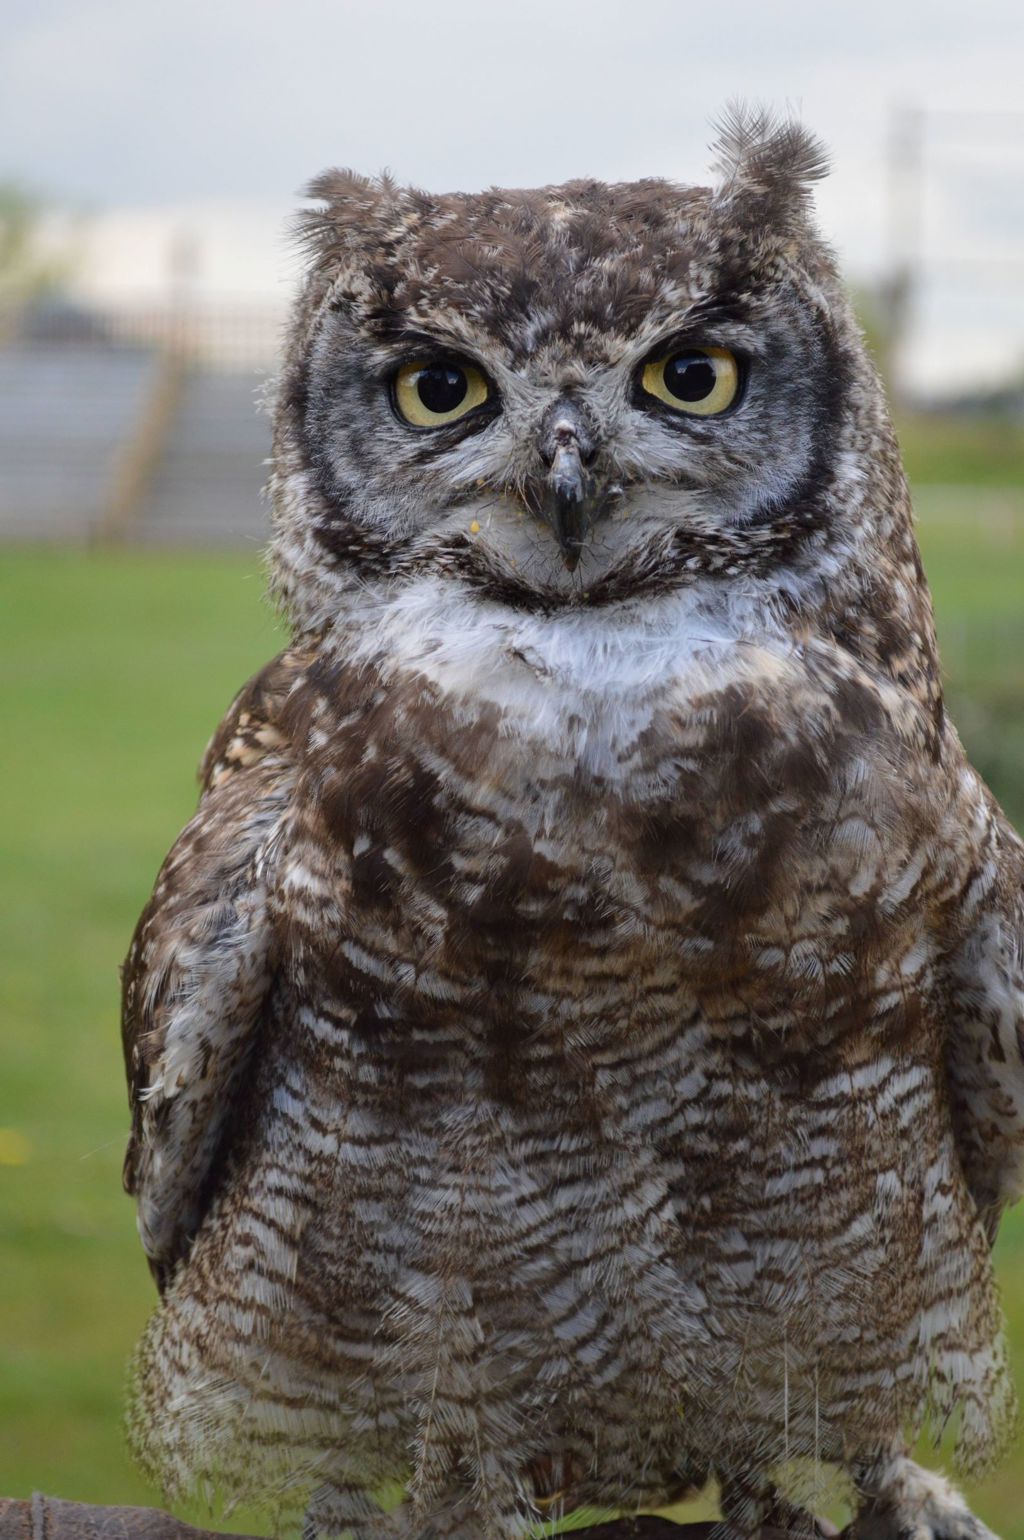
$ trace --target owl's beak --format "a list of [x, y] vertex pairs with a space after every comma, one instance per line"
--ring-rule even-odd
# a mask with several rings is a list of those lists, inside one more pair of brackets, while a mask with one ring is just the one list
[[547, 474], [533, 483], [530, 500], [535, 513], [549, 525], [558, 543], [564, 565], [569, 572], [575, 571], [582, 554], [585, 537], [604, 500], [596, 480], [589, 468], [594, 456], [594, 445], [573, 402], [560, 402], [545, 424], [540, 447]]
[[593, 499], [588, 477], [583, 467], [578, 448], [574, 445], [559, 446], [546, 481], [541, 511], [556, 537], [565, 567], [571, 572], [578, 564], [582, 553], [584, 540], [592, 521]]

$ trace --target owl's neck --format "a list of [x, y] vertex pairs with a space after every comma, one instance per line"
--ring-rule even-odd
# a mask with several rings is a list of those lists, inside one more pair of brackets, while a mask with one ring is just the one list
[[352, 663], [376, 664], [385, 678], [415, 671], [443, 693], [488, 696], [494, 689], [504, 702], [511, 675], [546, 691], [561, 689], [581, 700], [634, 696], [656, 691], [698, 665], [703, 654], [745, 644], [786, 643], [781, 620], [760, 594], [731, 585], [698, 585], [661, 596], [590, 609], [584, 606], [549, 612], [528, 612], [485, 601], [444, 577], [430, 573], [391, 592], [366, 590], [355, 600], [332, 640]]
[[583, 607], [547, 614], [518, 612], [480, 597], [433, 573], [392, 592], [365, 590], [323, 643], [342, 666], [370, 669], [386, 688], [426, 689], [460, 723], [485, 713], [501, 721], [502, 739], [543, 748], [606, 775], [624, 744], [634, 743], [653, 721], [693, 699], [792, 652], [794, 645], [764, 607], [735, 587], [692, 587], [662, 597], [589, 610]]

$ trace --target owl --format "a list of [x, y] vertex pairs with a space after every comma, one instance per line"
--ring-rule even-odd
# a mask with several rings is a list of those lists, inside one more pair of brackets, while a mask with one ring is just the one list
[[714, 1480], [736, 1535], [771, 1522], [812, 1535], [813, 1483], [835, 1470], [848, 1485], [857, 1540], [978, 1540], [987, 1535], [952, 1486], [908, 1457], [922, 1427], [952, 1425], [967, 1470], [998, 1451], [1013, 1414], [989, 1250], [1002, 1210], [1024, 1187], [1024, 849], [972, 768], [945, 713], [930, 601], [884, 396], [809, 206], [825, 155], [800, 125], [741, 109], [720, 126], [710, 187], [654, 180], [437, 196], [340, 171], [316, 179], [300, 229], [309, 261], [274, 402], [272, 589], [290, 621], [292, 643], [240, 691], [205, 754], [200, 805], [162, 867], [124, 967], [124, 1038], [134, 1117], [125, 1175], [161, 1300], [136, 1355], [129, 1422], [135, 1454], [171, 1496], [197, 1486], [304, 1516], [307, 1535], [422, 1540], [514, 1540], [579, 1509], [655, 1509]]

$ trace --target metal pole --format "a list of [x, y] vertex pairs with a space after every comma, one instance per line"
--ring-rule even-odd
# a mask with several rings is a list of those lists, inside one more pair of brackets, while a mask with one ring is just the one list
[[922, 262], [924, 218], [924, 158], [925, 114], [923, 109], [904, 105], [892, 110], [888, 146], [888, 275], [884, 285], [883, 306], [887, 330], [886, 355], [891, 393], [896, 407], [906, 403], [905, 358], [913, 316], [915, 290]]

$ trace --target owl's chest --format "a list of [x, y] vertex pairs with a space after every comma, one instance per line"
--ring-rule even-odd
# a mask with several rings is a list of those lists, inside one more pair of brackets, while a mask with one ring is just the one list
[[799, 676], [728, 678], [711, 689], [617, 705], [602, 715], [558, 715], [557, 732], [539, 709], [535, 720], [482, 706], [454, 712], [428, 693], [378, 698], [373, 712], [327, 740], [310, 765], [282, 842], [278, 880], [286, 947], [303, 994], [325, 998], [382, 1046], [459, 1040], [463, 1050], [519, 1075], [525, 1045], [556, 1053], [577, 1037], [635, 1048], [697, 1010], [715, 1032], [775, 1043], [786, 1028], [787, 1053], [800, 1055], [826, 1019], [836, 1035], [865, 1019], [859, 1007], [920, 939], [920, 910], [885, 905], [917, 847], [920, 810], [902, 782], [898, 806], [887, 764], [867, 750], [862, 724], [848, 723]]
[[[801, 679], [756, 677], [606, 720], [531, 724], [524, 713], [446, 712], [431, 695], [386, 701], [325, 741], [301, 783], [275, 859], [285, 978], [277, 1055], [263, 1067], [269, 1102], [282, 1084], [305, 1105], [300, 1127], [321, 1199], [297, 1276], [331, 1280], [324, 1316], [351, 1298], [355, 1317], [380, 1321], [383, 1383], [410, 1358], [409, 1340], [390, 1340], [391, 1322], [410, 1319], [424, 1346], [424, 1382], [436, 1383], [432, 1316], [406, 1309], [422, 1278], [452, 1280], [477, 1313], [481, 1341], [516, 1340], [539, 1377], [551, 1371], [551, 1341], [579, 1317], [580, 1342], [566, 1351], [566, 1384], [587, 1378], [595, 1296], [613, 1320], [642, 1320], [661, 1367], [674, 1355], [684, 1380], [701, 1367], [708, 1319], [728, 1345], [714, 1361], [714, 1404], [752, 1356], [793, 1371], [801, 1341], [811, 1363], [822, 1320], [806, 1279], [820, 1279], [836, 1341], [861, 1342], [887, 1279], [912, 1277], [926, 1185], [953, 1181], [930, 1012], [920, 794], [866, 738], [863, 715], [844, 717]], [[629, 1421], [650, 1391], [641, 1343], [626, 1352], [638, 1375]], [[856, 1238], [870, 1288], [849, 1288], [849, 1237]], [[902, 1296], [892, 1304], [893, 1332], [903, 1333], [917, 1302]], [[958, 1246], [959, 1202], [935, 1246]]]

